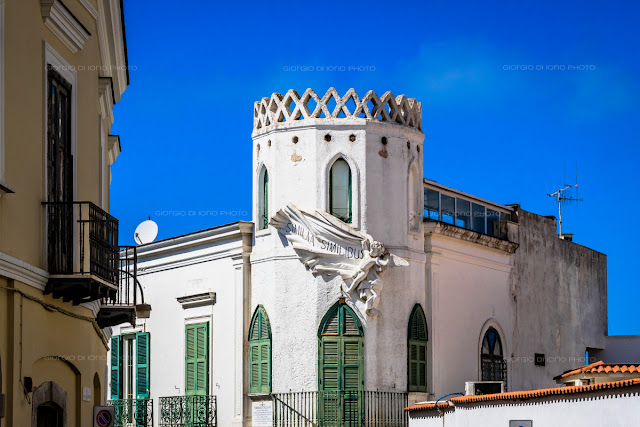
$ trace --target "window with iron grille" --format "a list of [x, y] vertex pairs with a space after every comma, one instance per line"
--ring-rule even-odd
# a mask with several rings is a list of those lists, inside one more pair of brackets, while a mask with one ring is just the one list
[[408, 341], [408, 387], [410, 392], [427, 392], [427, 347], [428, 335], [425, 315], [420, 305], [416, 304], [413, 309], [409, 320]]
[[500, 336], [495, 328], [491, 327], [486, 332], [483, 339], [481, 353], [481, 381], [502, 381], [506, 380], [506, 365], [503, 356], [503, 348]]

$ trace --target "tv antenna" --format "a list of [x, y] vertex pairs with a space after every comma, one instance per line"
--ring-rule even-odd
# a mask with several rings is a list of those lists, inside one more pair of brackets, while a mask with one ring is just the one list
[[[577, 165], [576, 168], [576, 179], [575, 184], [567, 184], [566, 175], [566, 163], [565, 165], [565, 183], [563, 188], [557, 190], [552, 193], [547, 194], [548, 196], [556, 199], [558, 207], [558, 236], [563, 239], [564, 239], [562, 232], [562, 205], [569, 203], [581, 202], [584, 200], [578, 197], [578, 186]], [[575, 189], [575, 198], [573, 195], [573, 189]]]

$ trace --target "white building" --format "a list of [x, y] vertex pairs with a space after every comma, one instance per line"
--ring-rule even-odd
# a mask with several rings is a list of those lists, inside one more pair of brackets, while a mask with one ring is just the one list
[[[322, 98], [309, 89], [300, 95], [293, 91], [264, 98], [255, 104], [253, 139], [253, 221], [229, 224], [137, 247], [140, 283], [153, 310], [150, 318], [113, 332], [110, 395], [125, 413], [136, 399], [152, 399], [156, 425], [273, 425], [321, 421], [325, 425], [362, 425], [363, 421], [386, 419], [398, 425], [406, 425], [405, 405], [464, 390], [466, 381], [498, 381], [497, 389], [516, 390], [553, 385], [552, 378], [584, 360], [587, 349], [604, 349], [606, 330], [606, 256], [556, 236], [554, 218], [539, 217], [513, 205], [502, 205], [423, 179], [425, 160], [420, 102], [387, 92], [379, 98], [372, 90], [361, 99], [352, 88], [341, 98], [332, 87]], [[497, 383], [477, 384], [479, 391], [491, 392]], [[427, 145], [426, 164], [438, 160]]]
[[482, 396], [465, 396], [455, 397], [447, 402], [432, 403], [420, 404], [407, 408], [410, 415], [409, 427], [443, 427], [492, 426], [519, 427], [554, 426], [574, 426], [597, 427], [607, 426], [624, 427], [634, 427], [638, 425], [637, 409], [640, 402], [640, 378], [588, 385], [505, 393]]

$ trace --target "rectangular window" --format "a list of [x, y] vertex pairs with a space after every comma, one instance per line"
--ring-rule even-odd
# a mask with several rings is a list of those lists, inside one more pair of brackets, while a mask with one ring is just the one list
[[473, 223], [472, 230], [483, 234], [486, 232], [485, 227], [485, 206], [473, 203], [472, 206], [473, 219]]
[[454, 224], [455, 212], [455, 198], [441, 193], [441, 221], [451, 224]]
[[439, 192], [425, 187], [424, 192], [424, 217], [429, 219], [436, 220], [440, 220], [440, 216], [439, 212], [440, 202], [439, 200], [440, 194]]
[[193, 324], [186, 325], [185, 332], [185, 389], [186, 395], [190, 395], [207, 396], [209, 391], [209, 322]]
[[111, 337], [111, 400], [124, 399], [144, 399], [149, 397], [150, 342], [150, 334], [146, 332], [140, 332]]
[[[499, 222], [501, 217], [501, 213], [497, 211], [487, 208], [486, 214], [487, 218], [487, 234], [493, 236], [497, 237], [497, 233], [498, 231], [497, 226], [497, 222]], [[504, 215], [502, 212], [502, 218]]]
[[[49, 64], [47, 71], [47, 160], [47, 202], [71, 202], [73, 198], [73, 162], [71, 140], [71, 85]], [[48, 269], [53, 273], [62, 273], [67, 274], [73, 271], [73, 206], [69, 204], [57, 204], [48, 209], [48, 246], [47, 250], [48, 258]]]
[[469, 201], [458, 198], [456, 198], [456, 224], [457, 226], [469, 229], [471, 228], [471, 209]]

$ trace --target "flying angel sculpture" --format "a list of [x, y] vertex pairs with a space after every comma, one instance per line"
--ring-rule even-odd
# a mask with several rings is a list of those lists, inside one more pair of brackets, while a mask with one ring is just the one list
[[375, 241], [371, 235], [354, 229], [331, 215], [317, 210], [310, 212], [289, 204], [278, 211], [271, 219], [269, 224], [276, 228], [290, 243], [304, 265], [315, 275], [339, 275], [343, 280], [343, 289], [346, 293], [357, 292], [360, 298], [365, 304], [365, 310], [368, 315], [378, 314], [379, 297], [383, 286], [383, 281], [379, 274], [390, 267], [408, 266], [408, 261], [390, 253], [381, 242]]

